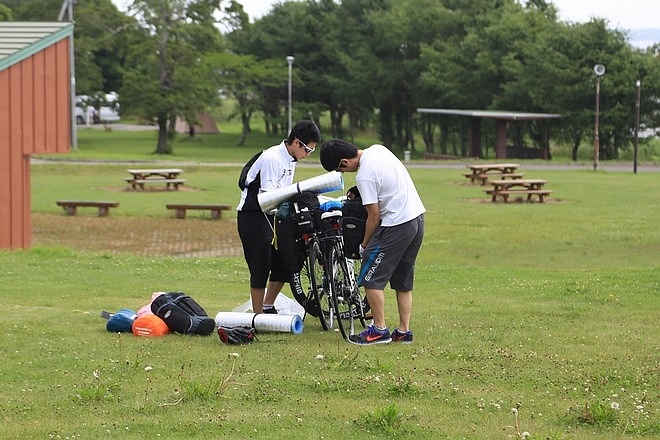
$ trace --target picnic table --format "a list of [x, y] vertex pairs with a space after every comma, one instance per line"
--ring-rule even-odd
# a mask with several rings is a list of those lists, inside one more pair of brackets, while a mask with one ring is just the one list
[[470, 164], [466, 166], [470, 171], [464, 174], [465, 177], [470, 179], [471, 183], [481, 182], [481, 185], [485, 185], [490, 178], [501, 178], [499, 179], [510, 178], [515, 179], [522, 178], [525, 174], [518, 173], [517, 170], [520, 165], [515, 163], [493, 163], [489, 164]]
[[493, 188], [488, 190], [484, 190], [487, 194], [491, 195], [491, 201], [496, 202], [498, 197], [502, 198], [504, 202], [509, 202], [509, 195], [526, 195], [526, 201], [530, 201], [533, 195], [539, 197], [539, 202], [543, 203], [545, 197], [549, 195], [552, 191], [543, 188], [547, 181], [543, 179], [501, 179], [499, 180], [489, 180], [488, 182]]
[[173, 190], [178, 190], [179, 186], [185, 183], [187, 181], [179, 177], [183, 170], [176, 168], [165, 168], [161, 169], [128, 169], [127, 172], [132, 175], [124, 180], [131, 185], [132, 189], [137, 189], [144, 190], [145, 184], [160, 183], [166, 185], [166, 190], [175, 189]]

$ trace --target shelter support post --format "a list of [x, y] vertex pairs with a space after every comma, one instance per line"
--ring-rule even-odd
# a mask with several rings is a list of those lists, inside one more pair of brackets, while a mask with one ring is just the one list
[[495, 147], [496, 159], [505, 159], [507, 155], [506, 156], [507, 133], [507, 120], [496, 120], [496, 145]]

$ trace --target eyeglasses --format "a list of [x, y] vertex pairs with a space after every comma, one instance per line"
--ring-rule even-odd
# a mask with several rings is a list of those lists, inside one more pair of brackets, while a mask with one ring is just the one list
[[337, 172], [343, 172], [342, 169], [345, 168], [345, 165], [341, 159], [337, 166], [335, 170]]
[[313, 148], [309, 147], [303, 142], [299, 139], [298, 138], [298, 142], [302, 145], [305, 150], [306, 153], [309, 154], [313, 153], [315, 151], [315, 147]]

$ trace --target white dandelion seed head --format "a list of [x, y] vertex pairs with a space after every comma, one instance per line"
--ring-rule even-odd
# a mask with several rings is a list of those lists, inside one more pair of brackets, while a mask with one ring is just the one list
[[522, 433], [522, 438], [525, 439], [526, 439], [530, 437], [530, 433], [526, 431]]
[[149, 366], [145, 366], [144, 370], [147, 372], [152, 371], [153, 369], [153, 367]]
[[512, 414], [517, 415], [518, 413], [518, 409], [516, 408], [512, 408], [511, 411]]
[[230, 358], [231, 357], [238, 358], [240, 357], [240, 354], [235, 352], [231, 352], [233, 353], [229, 353]]
[[612, 401], [610, 407], [614, 410], [619, 410], [620, 408], [620, 404], [617, 402]]
[[98, 379], [96, 380], [100, 379], [100, 372], [98, 370], [94, 370], [93, 373], [94, 378]]
[[319, 355], [316, 355], [315, 359], [320, 360], [324, 360], [324, 356], [321, 354], [317, 354]]

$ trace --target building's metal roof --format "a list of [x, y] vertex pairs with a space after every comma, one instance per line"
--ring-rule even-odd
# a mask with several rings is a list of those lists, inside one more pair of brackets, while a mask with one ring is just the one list
[[65, 38], [73, 35], [73, 23], [69, 22], [10, 22], [4, 21], [0, 23], [0, 70], [3, 70], [44, 49]]
[[512, 120], [537, 120], [546, 119], [561, 118], [561, 114], [537, 113], [521, 112], [499, 111], [462, 110], [452, 109], [418, 108], [416, 112], [423, 113], [458, 116], [462, 116], [493, 119]]

